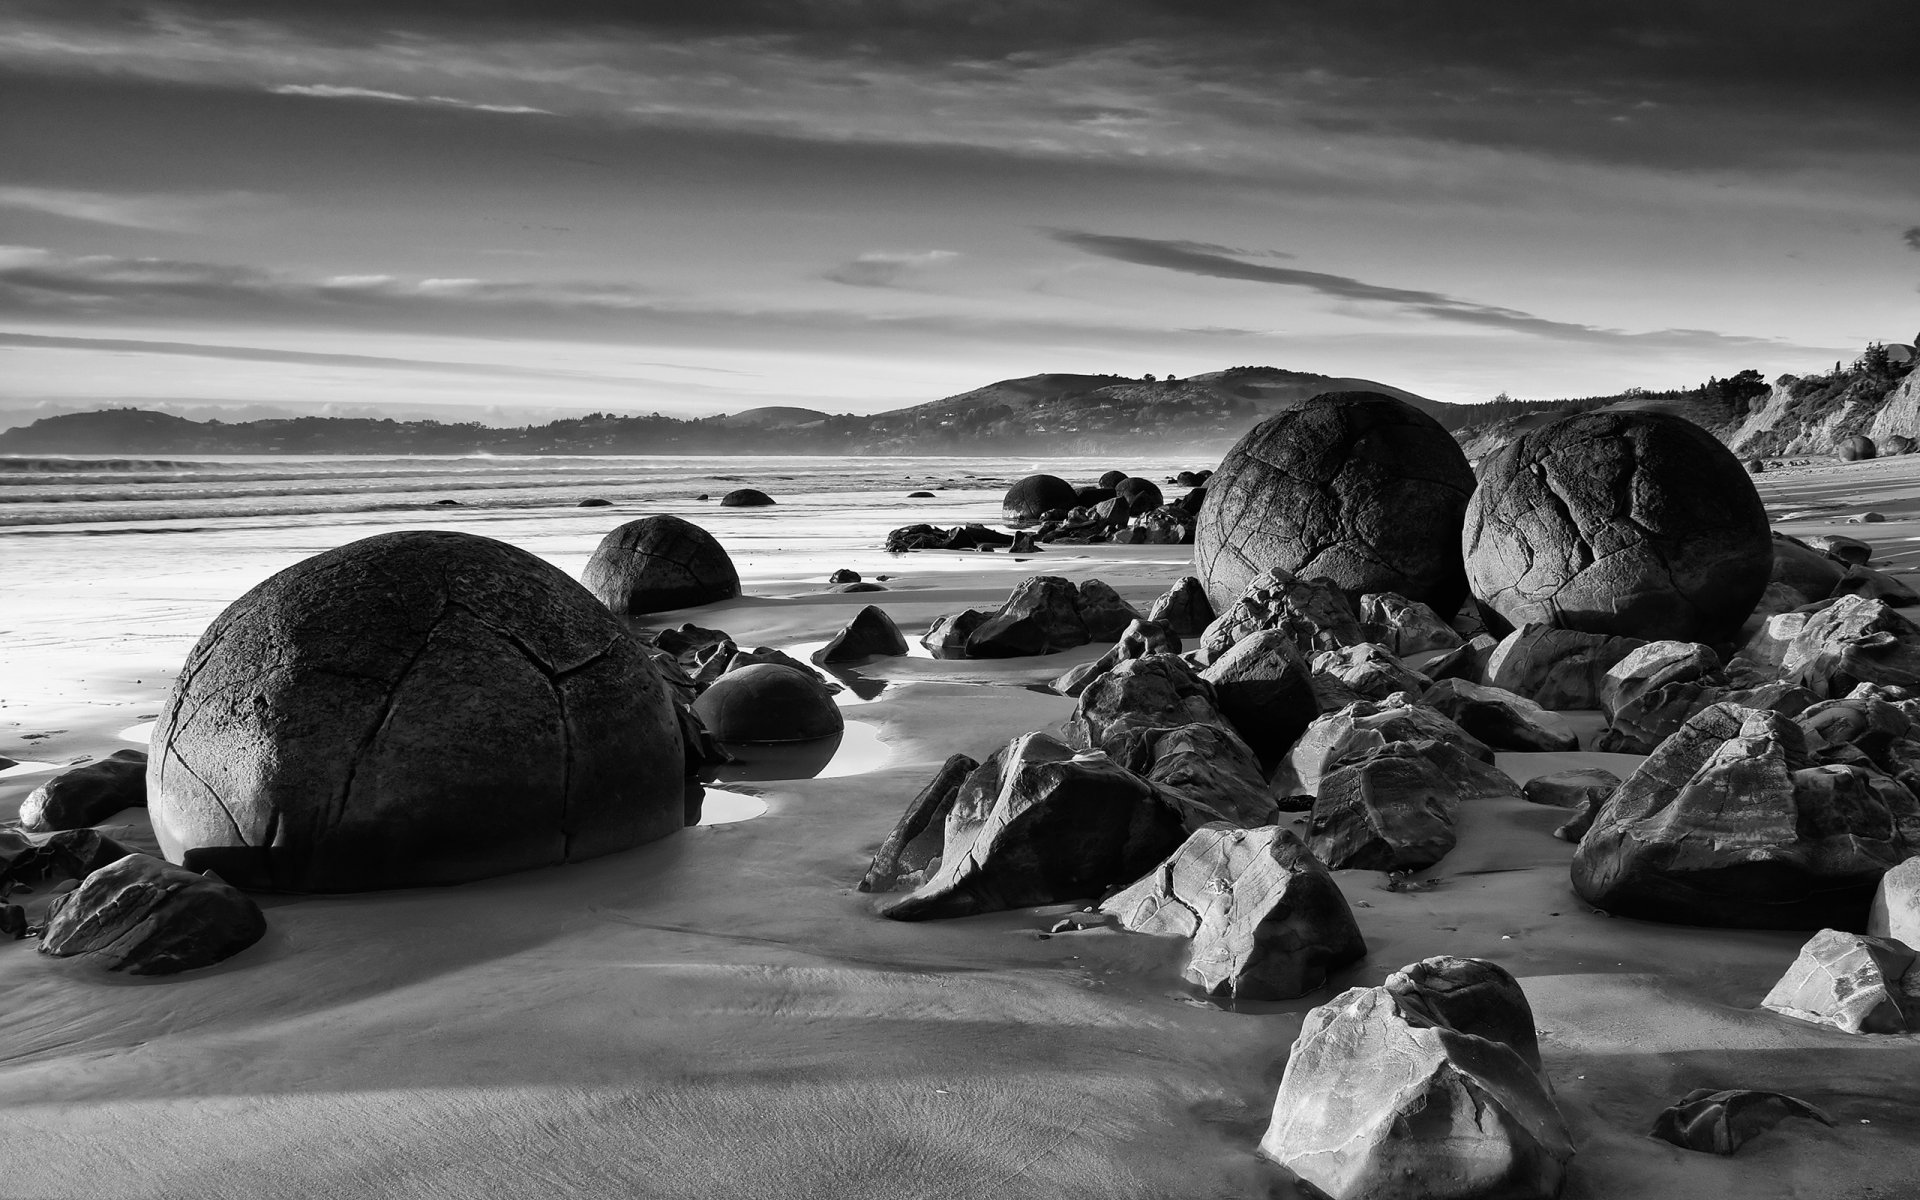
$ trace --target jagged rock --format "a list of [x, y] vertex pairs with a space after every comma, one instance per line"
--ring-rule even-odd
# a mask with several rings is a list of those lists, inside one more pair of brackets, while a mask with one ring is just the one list
[[829, 578], [829, 584], [838, 584], [862, 582], [862, 577], [858, 572], [851, 569], [843, 568], [834, 571]]
[[760, 490], [751, 488], [743, 488], [730, 491], [723, 496], [719, 504], [724, 507], [757, 507], [770, 506], [776, 503], [770, 496]]
[[1116, 642], [1133, 623], [1142, 620], [1141, 614], [1110, 586], [1098, 579], [1088, 579], [1080, 583], [1078, 589], [1079, 611], [1092, 642]]
[[1435, 650], [1450, 650], [1463, 645], [1464, 639], [1430, 607], [1391, 592], [1365, 594], [1359, 600], [1359, 614], [1364, 632], [1369, 640], [1382, 645], [1394, 654], [1403, 658], [1418, 653]]
[[164, 975], [211, 965], [240, 952], [263, 937], [267, 924], [258, 906], [244, 894], [214, 876], [199, 874], [144, 854], [130, 854], [91, 873], [75, 890], [57, 898], [49, 912], [39, 951], [54, 957], [83, 956], [104, 969], [138, 975]]
[[1874, 683], [1913, 688], [1920, 687], [1920, 627], [1879, 600], [1846, 595], [1808, 618], [1786, 649], [1782, 664], [1789, 677], [1822, 699], [1847, 695], [1858, 683]]
[[1812, 1119], [1831, 1126], [1834, 1122], [1817, 1107], [1782, 1093], [1741, 1089], [1717, 1090], [1703, 1087], [1689, 1092], [1680, 1102], [1662, 1111], [1648, 1135], [1689, 1150], [1731, 1156], [1744, 1143], [1791, 1117]]
[[1572, 883], [1587, 902], [1618, 915], [1683, 924], [1787, 929], [1861, 925], [1879, 876], [1920, 846], [1920, 804], [1907, 789], [1883, 775], [1859, 766], [1814, 765], [1799, 726], [1781, 715], [1719, 702], [1699, 712], [1655, 750], [1598, 811], [1572, 862]]
[[1494, 638], [1487, 634], [1481, 633], [1473, 636], [1460, 646], [1424, 663], [1420, 671], [1436, 682], [1443, 679], [1458, 678], [1477, 683], [1485, 680], [1491, 659], [1499, 644]]
[[1679, 728], [1694, 712], [1722, 698], [1725, 682], [1719, 657], [1709, 647], [1696, 643], [1665, 640], [1648, 643], [1634, 650], [1610, 669], [1601, 688], [1600, 708], [1611, 724], [1596, 742], [1596, 749], [1607, 752], [1647, 754]]
[[1403, 1015], [1420, 1019], [1430, 1024], [1502, 1044], [1513, 1050], [1537, 1074], [1543, 1073], [1536, 1026], [1530, 1004], [1517, 980], [1504, 968], [1489, 960], [1437, 955], [1403, 967], [1387, 977], [1382, 986], [1394, 997]]
[[1432, 741], [1455, 745], [1469, 757], [1491, 765], [1494, 752], [1442, 714], [1399, 695], [1382, 701], [1358, 701], [1314, 720], [1281, 763], [1273, 781], [1277, 795], [1316, 794], [1320, 789], [1322, 776], [1345, 761], [1362, 757], [1390, 743]]
[[1863, 435], [1855, 435], [1842, 439], [1836, 446], [1836, 453], [1841, 460], [1849, 462], [1876, 458], [1876, 447], [1872, 439]]
[[1516, 693], [1554, 711], [1600, 708], [1607, 674], [1618, 662], [1645, 643], [1639, 639], [1528, 624], [1505, 636], [1489, 658], [1484, 677], [1486, 683]]
[[1212, 687], [1177, 655], [1157, 654], [1123, 661], [1091, 682], [1080, 695], [1077, 709], [1064, 728], [1067, 743], [1079, 749], [1103, 749], [1108, 739], [1125, 729], [1171, 728], [1192, 723], [1225, 725], [1225, 720], [1215, 703]]
[[709, 532], [677, 516], [657, 515], [619, 525], [601, 540], [584, 569], [581, 582], [616, 615], [639, 615], [719, 602], [741, 596], [740, 576], [725, 549]]
[[911, 802], [876, 854], [857, 888], [863, 892], [889, 892], [915, 888], [924, 883], [929, 873], [937, 868], [943, 856], [946, 819], [965, 780], [981, 764], [966, 754], [955, 754], [949, 757], [921, 792]]
[[1024, 579], [998, 611], [981, 623], [967, 639], [966, 652], [970, 658], [993, 658], [1041, 655], [1086, 644], [1092, 639], [1079, 610], [1077, 588], [1064, 578], [1042, 575]]
[[1465, 523], [1466, 571], [1475, 596], [1510, 627], [1533, 623], [1638, 638], [1713, 641], [1734, 636], [1764, 590], [1772, 569], [1768, 517], [1749, 476], [1725, 445], [1683, 418], [1649, 410], [1602, 410], [1565, 416], [1526, 432], [1485, 459]]
[[1276, 629], [1286, 632], [1303, 654], [1359, 644], [1367, 639], [1345, 595], [1323, 580], [1305, 580], [1277, 567], [1256, 578], [1203, 632], [1201, 646], [1210, 661], [1226, 653], [1236, 642], [1257, 631]]
[[1523, 785], [1522, 794], [1531, 803], [1572, 810], [1585, 810], [1604, 803], [1621, 781], [1611, 771], [1590, 766], [1536, 777]]
[[838, 706], [813, 672], [765, 662], [725, 673], [695, 700], [693, 710], [715, 737], [726, 743], [776, 743], [810, 740], [842, 733], [845, 724]]
[[1423, 869], [1438, 862], [1455, 844], [1453, 813], [1459, 799], [1453, 785], [1416, 743], [1393, 741], [1362, 757], [1346, 759], [1320, 779], [1309, 825], [1308, 844], [1317, 858], [1335, 870], [1355, 868], [1392, 872]]
[[1469, 734], [1496, 751], [1551, 752], [1579, 750], [1577, 735], [1563, 717], [1509, 691], [1452, 678], [1431, 685], [1420, 697], [1420, 702], [1448, 717]]
[[1321, 712], [1306, 661], [1287, 632], [1276, 629], [1256, 632], [1242, 639], [1203, 669], [1201, 676], [1213, 687], [1217, 707], [1265, 765], [1276, 764]]
[[1910, 857], [1887, 871], [1878, 884], [1870, 908], [1866, 929], [1869, 935], [1897, 940], [1911, 947], [1920, 945], [1920, 857]]
[[1806, 539], [1807, 545], [1837, 562], [1850, 565], [1868, 563], [1872, 556], [1872, 545], [1866, 542], [1842, 535], [1833, 534], [1816, 536]]
[[1459, 552], [1461, 523], [1475, 479], [1458, 445], [1434, 419], [1399, 400], [1371, 392], [1324, 393], [1266, 418], [1238, 441], [1212, 476], [1197, 527], [1194, 563], [1217, 609], [1229, 605], [1267, 569], [1279, 567], [1304, 577], [1327, 577], [1349, 595], [1392, 591], [1451, 612], [1466, 593]]
[[967, 644], [973, 633], [994, 614], [985, 610], [968, 609], [954, 614], [945, 614], [936, 618], [919, 642], [938, 659], [966, 658]]
[[1407, 692], [1417, 695], [1433, 682], [1426, 676], [1408, 667], [1383, 647], [1370, 643], [1362, 644], [1319, 652], [1313, 656], [1310, 665], [1314, 676], [1334, 680], [1358, 698], [1380, 700], [1398, 692]]
[[1353, 988], [1308, 1013], [1292, 1049], [1260, 1151], [1331, 1200], [1551, 1200], [1559, 1194], [1574, 1149], [1568, 1129], [1542, 1079], [1512, 1047], [1402, 1010], [1401, 1000], [1385, 987]]
[[1072, 485], [1055, 476], [1038, 474], [1025, 477], [1011, 486], [1003, 498], [1003, 515], [1007, 523], [1016, 525], [1031, 523], [1052, 510], [1074, 508], [1078, 503], [1076, 491]]
[[146, 777], [148, 754], [144, 751], [128, 749], [114, 752], [108, 758], [76, 767], [60, 774], [30, 793], [19, 808], [19, 822], [26, 830], [37, 832], [79, 829], [97, 824], [125, 808], [146, 806]]
[[532, 554], [490, 539], [453, 532], [415, 531], [379, 535], [306, 559], [264, 581], [215, 619], [190, 655], [154, 727], [147, 791], [155, 834], [168, 857], [250, 888], [337, 891], [447, 884], [596, 856], [664, 837], [684, 825], [683, 751], [674, 706], [644, 646], [584, 587]]
[[1834, 595], [1855, 595], [1877, 599], [1896, 607], [1909, 607], [1920, 604], [1920, 595], [1896, 577], [1868, 566], [1855, 564], [1847, 568], [1846, 573], [1834, 589]]
[[1218, 822], [1194, 831], [1173, 855], [1138, 882], [1103, 901], [1100, 909], [1117, 917], [1122, 927], [1136, 932], [1186, 937], [1193, 941], [1184, 976], [1213, 996], [1247, 1000], [1290, 999], [1320, 988], [1330, 972], [1364, 957], [1367, 949], [1345, 899], [1327, 870], [1292, 833], [1271, 825], [1249, 830]]
[[897, 528], [889, 532], [883, 547], [890, 553], [903, 553], [915, 550], [945, 550], [970, 551], [991, 546], [1014, 546], [1017, 535], [1009, 535], [978, 524], [944, 528], [923, 523]]
[[884, 916], [902, 921], [958, 917], [1098, 896], [1114, 886], [1137, 879], [1179, 846], [1186, 836], [1179, 812], [1149, 784], [1101, 754], [1081, 755], [1042, 733], [1017, 737], [968, 776], [946, 817], [941, 864], [920, 888], [881, 910]]
[[1770, 536], [1773, 556], [1770, 581], [1785, 587], [1798, 597], [1798, 604], [1816, 603], [1831, 596], [1845, 573], [1845, 566], [1823, 552], [1788, 535], [1775, 532]]
[[1191, 575], [1182, 578], [1153, 603], [1147, 619], [1163, 626], [1179, 637], [1199, 637], [1215, 618], [1215, 613], [1199, 580]]
[[1915, 962], [1915, 951], [1901, 941], [1842, 932], [1831, 928], [1821, 930], [1805, 944], [1787, 972], [1763, 1000], [1762, 1007], [1795, 1018], [1853, 1033], [1906, 1034], [1920, 1024], [1920, 986], [1911, 995], [1902, 984]]
[[1097, 660], [1071, 668], [1055, 680], [1052, 686], [1063, 695], [1074, 698], [1080, 696], [1088, 684], [1123, 661], [1145, 657], [1152, 654], [1179, 655], [1180, 640], [1163, 626], [1153, 622], [1135, 620], [1122, 634], [1113, 646]]
[[880, 608], [868, 604], [822, 648], [819, 660], [823, 663], [849, 662], [875, 656], [899, 656], [907, 654], [908, 648], [904, 636], [889, 616]]
[[1173, 728], [1127, 728], [1107, 738], [1102, 745], [1112, 759], [1161, 788], [1181, 807], [1189, 829], [1217, 820], [1248, 828], [1271, 824], [1277, 819], [1277, 803], [1266, 786], [1261, 764], [1250, 748], [1234, 732], [1218, 725], [1194, 723]]
[[1193, 540], [1193, 516], [1180, 507], [1165, 506], [1136, 517], [1132, 528], [1121, 532], [1132, 535], [1125, 544], [1173, 545], [1190, 544]]

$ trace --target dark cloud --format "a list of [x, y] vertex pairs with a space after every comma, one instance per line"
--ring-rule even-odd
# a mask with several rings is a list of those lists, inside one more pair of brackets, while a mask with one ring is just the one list
[[1906, 229], [1903, 234], [1903, 240], [1909, 249], [1920, 252], [1920, 224]]
[[885, 288], [906, 286], [930, 271], [945, 265], [958, 257], [956, 252], [942, 250], [917, 252], [867, 252], [824, 273], [824, 278], [851, 286]]
[[1720, 346], [1746, 348], [1778, 345], [1770, 340], [1721, 334], [1708, 330], [1673, 329], [1636, 333], [1543, 318], [1522, 311], [1477, 303], [1433, 291], [1390, 287], [1330, 273], [1244, 262], [1185, 241], [1100, 234], [1069, 230], [1051, 230], [1048, 234], [1061, 243], [1103, 258], [1199, 276], [1253, 282], [1300, 289], [1337, 300], [1384, 304], [1416, 316], [1509, 331], [1563, 341], [1690, 347]]

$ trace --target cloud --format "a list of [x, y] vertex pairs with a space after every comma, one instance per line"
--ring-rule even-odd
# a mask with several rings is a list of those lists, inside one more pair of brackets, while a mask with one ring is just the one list
[[1101, 258], [1199, 276], [1260, 283], [1300, 289], [1338, 300], [1384, 304], [1411, 315], [1565, 341], [1688, 347], [1724, 346], [1730, 348], [1780, 347], [1778, 341], [1690, 329], [1668, 329], [1638, 333], [1546, 319], [1518, 310], [1483, 304], [1432, 291], [1384, 286], [1337, 274], [1243, 262], [1184, 241], [1100, 234], [1070, 230], [1050, 230], [1054, 240]]
[[439, 105], [491, 113], [553, 115], [550, 110], [527, 105], [486, 103], [439, 95], [418, 95], [352, 86], [317, 84], [310, 85], [284, 84], [266, 88], [272, 94], [332, 99], [367, 100]]
[[957, 252], [941, 250], [903, 253], [878, 251], [866, 252], [824, 273], [826, 279], [852, 286], [878, 288], [900, 287], [927, 271], [946, 265], [959, 257]]
[[172, 231], [192, 228], [219, 211], [253, 203], [259, 198], [247, 194], [230, 192], [206, 195], [124, 193], [48, 187], [0, 185], [0, 208], [42, 213], [76, 221], [125, 228]]
[[1905, 230], [1902, 236], [1905, 244], [1911, 250], [1920, 252], [1920, 225], [1916, 225]]

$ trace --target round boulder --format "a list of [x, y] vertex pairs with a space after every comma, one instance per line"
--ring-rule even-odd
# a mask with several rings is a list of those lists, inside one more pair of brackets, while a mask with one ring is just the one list
[[1223, 611], [1270, 568], [1281, 567], [1304, 578], [1327, 577], [1351, 595], [1391, 591], [1447, 614], [1457, 610], [1466, 590], [1457, 542], [1474, 477], [1456, 441], [1432, 418], [1398, 399], [1371, 392], [1325, 393], [1266, 419], [1241, 438], [1211, 477], [1197, 523], [1194, 563], [1215, 608]]
[[843, 716], [820, 680], [808, 672], [775, 663], [765, 663], [727, 672], [706, 689], [694, 703], [694, 712], [717, 739], [728, 742], [767, 743], [810, 740], [840, 733], [844, 727]]
[[1111, 470], [1104, 473], [1099, 477], [1097, 487], [1110, 490], [1116, 488], [1119, 483], [1129, 477], [1127, 472], [1119, 470]]
[[1153, 511], [1164, 503], [1164, 498], [1159, 486], [1150, 480], [1138, 477], [1129, 477], [1115, 486], [1115, 494], [1128, 503], [1130, 513], [1139, 514]]
[[1713, 642], [1733, 635], [1752, 611], [1769, 581], [1773, 566], [1772, 538], [1762, 503], [1743, 465], [1722, 443], [1683, 418], [1652, 411], [1599, 411], [1568, 416], [1527, 432], [1486, 458], [1466, 521], [1464, 544], [1468, 578], [1491, 624], [1518, 627], [1529, 623], [1641, 639]]
[[1763, 474], [1766, 468], [1764, 460], [1758, 458], [1754, 458], [1747, 461], [1746, 468], [1749, 473], [1755, 475]]
[[675, 515], [657, 515], [623, 524], [606, 535], [598, 545], [584, 570], [581, 582], [617, 615], [645, 614], [714, 603], [741, 595], [739, 576], [724, 547], [704, 529]]
[[1003, 516], [1008, 523], [1025, 523], [1033, 521], [1050, 511], [1071, 509], [1078, 503], [1076, 489], [1064, 480], [1052, 475], [1041, 474], [1028, 476], [1018, 481], [1007, 491], [1003, 500]]
[[1894, 456], [1910, 454], [1914, 451], [1916, 444], [1914, 439], [1905, 435], [1892, 435], [1882, 440], [1879, 449], [1881, 454], [1885, 456]]
[[1847, 462], [1876, 458], [1876, 446], [1872, 439], [1864, 435], [1854, 435], [1841, 440], [1836, 447], [1836, 452], [1841, 459]]
[[217, 616], [190, 654], [154, 727], [147, 789], [154, 832], [167, 859], [251, 890], [351, 891], [459, 883], [528, 868], [586, 859], [661, 838], [683, 826], [683, 747], [674, 708], [644, 650], [590, 592], [550, 564], [506, 543], [464, 533], [408, 530], [364, 539], [303, 560], [264, 581]]
[[751, 488], [744, 488], [731, 491], [722, 496], [720, 503], [722, 507], [755, 507], [770, 506], [776, 503], [770, 496], [760, 490]]

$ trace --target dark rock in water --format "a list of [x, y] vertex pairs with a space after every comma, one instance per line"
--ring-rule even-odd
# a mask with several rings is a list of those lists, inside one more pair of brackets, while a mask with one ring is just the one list
[[1845, 573], [1845, 566], [1820, 550], [1789, 536], [1775, 532], [1772, 536], [1773, 562], [1770, 581], [1788, 586], [1799, 598], [1799, 603], [1815, 603], [1831, 596]]
[[1723, 444], [1685, 419], [1653, 411], [1602, 410], [1566, 416], [1525, 433], [1481, 463], [1479, 487], [1466, 515], [1466, 569], [1475, 597], [1510, 628], [1533, 623], [1636, 638], [1712, 641], [1733, 637], [1758, 601], [1772, 570], [1767, 514], [1745, 469]]
[[1181, 579], [1155, 600], [1148, 613], [1148, 620], [1162, 625], [1181, 638], [1198, 637], [1215, 618], [1215, 613], [1198, 579], [1190, 576]]
[[1354, 697], [1379, 700], [1398, 692], [1408, 692], [1419, 696], [1432, 682], [1427, 676], [1408, 667], [1383, 647], [1370, 643], [1361, 644], [1318, 652], [1309, 662], [1314, 676], [1336, 682]]
[[1788, 677], [1822, 699], [1845, 696], [1861, 682], [1920, 689], [1920, 627], [1881, 601], [1861, 596], [1845, 596], [1808, 618], [1786, 647], [1782, 665]]
[[1121, 470], [1109, 470], [1101, 475], [1097, 481], [1098, 487], [1110, 490], [1115, 489], [1119, 483], [1129, 478], [1129, 474]]
[[850, 569], [843, 568], [835, 570], [829, 577], [829, 584], [840, 584], [861, 582], [862, 578], [859, 573]]
[[1920, 855], [1905, 860], [1888, 871], [1877, 886], [1870, 908], [1866, 929], [1870, 935], [1898, 940], [1910, 946], [1920, 946]]
[[1621, 781], [1613, 773], [1600, 768], [1591, 767], [1570, 770], [1536, 777], [1525, 784], [1522, 790], [1524, 798], [1531, 803], [1572, 810], [1581, 810], [1604, 803]]
[[1078, 707], [1065, 726], [1065, 740], [1077, 749], [1103, 749], [1106, 740], [1123, 729], [1170, 728], [1193, 723], [1224, 724], [1224, 719], [1215, 705], [1212, 688], [1179, 657], [1164, 653], [1123, 661], [1090, 683], [1080, 696]]
[[1303, 654], [1359, 644], [1367, 640], [1351, 604], [1339, 590], [1324, 580], [1305, 580], [1277, 567], [1254, 579], [1244, 593], [1227, 606], [1202, 634], [1201, 648], [1210, 660], [1221, 655], [1247, 635], [1259, 630], [1278, 629], [1287, 633]]
[[1057, 509], [1071, 509], [1078, 503], [1075, 488], [1064, 480], [1052, 475], [1039, 474], [1023, 478], [1010, 487], [1003, 499], [1003, 515], [1008, 524], [1025, 524], [1038, 520], [1047, 512]]
[[347, 891], [458, 883], [531, 867], [583, 860], [664, 837], [683, 827], [683, 751], [672, 703], [645, 647], [588, 590], [534, 555], [491, 539], [455, 532], [411, 531], [374, 536], [304, 560], [259, 584], [215, 619], [187, 659], [153, 731], [148, 786], [154, 832], [168, 857], [252, 889]]
[[1451, 650], [1464, 644], [1465, 639], [1453, 629], [1430, 607], [1390, 592], [1365, 594], [1360, 598], [1359, 615], [1367, 639], [1384, 647], [1401, 658], [1432, 650]]
[[1430, 686], [1418, 700], [1449, 718], [1469, 734], [1496, 751], [1543, 752], [1563, 752], [1579, 750], [1578, 737], [1563, 717], [1507, 690], [1450, 678]]
[[106, 759], [76, 767], [53, 778], [29, 794], [18, 809], [21, 827], [36, 832], [79, 829], [98, 824], [123, 809], [146, 806], [147, 752], [129, 749], [117, 751]]
[[1324, 775], [1348, 760], [1357, 760], [1393, 742], [1454, 744], [1468, 757], [1490, 765], [1494, 760], [1493, 751], [1443, 715], [1400, 695], [1380, 702], [1358, 701], [1314, 720], [1283, 760], [1273, 780], [1277, 794], [1317, 794]]
[[1799, 725], [1780, 715], [1719, 702], [1699, 712], [1643, 762], [1597, 813], [1572, 862], [1573, 887], [1588, 902], [1611, 913], [1670, 923], [1782, 929], [1861, 926], [1881, 874], [1920, 847], [1920, 801], [1894, 780], [1861, 766], [1814, 764]]
[[710, 494], [706, 493], [700, 493], [695, 498], [696, 501], [707, 501], [711, 499]]
[[720, 503], [722, 507], [760, 507], [774, 505], [776, 502], [764, 492], [751, 488], [743, 488], [730, 491], [722, 496]]
[[1516, 693], [1554, 711], [1600, 708], [1607, 674], [1620, 660], [1645, 643], [1639, 639], [1529, 624], [1505, 636], [1487, 660], [1484, 683]]
[[1405, 1000], [1386, 987], [1353, 988], [1307, 1014], [1291, 1052], [1260, 1150], [1329, 1200], [1546, 1200], [1559, 1196], [1574, 1148], [1568, 1129], [1543, 1079], [1513, 1047], [1404, 1009]]
[[851, 662], [874, 656], [900, 656], [908, 653], [906, 640], [891, 618], [880, 608], [868, 604], [830, 640], [820, 653], [820, 661], [824, 663]]
[[1033, 576], [1022, 581], [1002, 607], [972, 632], [965, 645], [968, 658], [997, 658], [1042, 655], [1086, 644], [1092, 639], [1079, 610], [1079, 592], [1070, 581], [1056, 576]]
[[1143, 619], [1141, 614], [1109, 585], [1098, 579], [1090, 579], [1080, 582], [1078, 589], [1078, 608], [1092, 642], [1116, 642], [1130, 626]]
[[1391, 872], [1423, 869], [1440, 861], [1455, 845], [1453, 813], [1459, 799], [1453, 786], [1435, 764], [1412, 742], [1391, 742], [1361, 758], [1346, 760], [1321, 778], [1310, 821], [1308, 843], [1315, 856], [1334, 870], [1356, 868]]
[[756, 647], [749, 649], [737, 649], [727, 661], [724, 673], [738, 671], [751, 666], [770, 663], [786, 667], [813, 678], [831, 694], [841, 691], [840, 685], [822, 679], [804, 663], [780, 650], [767, 647]]
[[1052, 687], [1065, 696], [1077, 698], [1093, 680], [1126, 660], [1146, 657], [1151, 654], [1180, 654], [1180, 640], [1157, 623], [1135, 620], [1123, 633], [1112, 648], [1098, 659], [1072, 668], [1054, 681]]
[[1196, 486], [1201, 482], [1199, 476], [1191, 471], [1180, 471], [1175, 477], [1174, 482], [1180, 486], [1191, 487]]
[[907, 498], [913, 498], [917, 499], [924, 498], [936, 498], [934, 493], [929, 491], [916, 491], [907, 494]]
[[1530, 1004], [1517, 980], [1504, 968], [1486, 959], [1437, 956], [1403, 967], [1385, 980], [1382, 986], [1394, 996], [1402, 1013], [1454, 1031], [1486, 1039], [1510, 1047], [1536, 1074], [1543, 1071], [1535, 1022]]
[[1909, 607], [1920, 604], [1920, 595], [1895, 576], [1864, 565], [1851, 565], [1833, 591], [1835, 595], [1858, 595], [1880, 600], [1889, 605], [1899, 607]]
[[583, 508], [591, 508], [608, 507], [612, 505], [611, 501], [603, 498], [593, 497], [588, 497], [579, 501], [576, 507]]
[[1823, 1111], [1806, 1102], [1779, 1092], [1738, 1089], [1717, 1090], [1702, 1087], [1689, 1092], [1680, 1102], [1661, 1111], [1648, 1135], [1685, 1149], [1720, 1155], [1731, 1155], [1743, 1144], [1789, 1118], [1811, 1119], [1830, 1126], [1834, 1123]]
[[1149, 479], [1130, 477], [1115, 485], [1115, 495], [1126, 502], [1131, 512], [1137, 514], [1150, 512], [1161, 507], [1165, 501], [1160, 487]]
[[1459, 532], [1476, 480], [1458, 445], [1437, 421], [1402, 401], [1374, 392], [1323, 393], [1266, 419], [1240, 439], [1211, 478], [1196, 535], [1194, 564], [1217, 610], [1235, 602], [1261, 574], [1276, 566], [1304, 578], [1327, 577], [1348, 594], [1393, 591], [1451, 613], [1465, 595]]
[[1843, 564], [1865, 564], [1870, 561], [1873, 547], [1869, 543], [1842, 535], [1835, 534], [1818, 536], [1807, 539], [1806, 544], [1811, 548]]
[[1265, 630], [1242, 639], [1200, 673], [1212, 687], [1220, 711], [1268, 768], [1277, 763], [1321, 712], [1314, 690], [1310, 668], [1286, 631]]
[[881, 911], [884, 916], [900, 920], [949, 918], [1095, 897], [1118, 885], [1136, 880], [1179, 846], [1186, 836], [1179, 813], [1152, 786], [1103, 756], [1075, 757], [1072, 749], [1036, 732], [1015, 739], [967, 777], [947, 816], [941, 865], [921, 887]]
[[882, 592], [890, 590], [879, 583], [863, 581], [830, 585], [826, 590], [831, 593], [842, 594]]
[[1041, 548], [1037, 543], [1033, 532], [1024, 530], [1016, 533], [1009, 548], [1012, 553], [1019, 554], [1031, 554], [1040, 552]]
[[130, 854], [90, 874], [75, 890], [55, 900], [38, 950], [53, 957], [83, 956], [104, 969], [138, 975], [163, 975], [208, 966], [233, 956], [262, 938], [267, 926], [259, 907], [241, 892], [211, 875], [202, 875], [143, 854]]
[[1849, 523], [1883, 523], [1888, 519], [1885, 515], [1876, 511], [1868, 511], [1849, 519]]
[[1914, 966], [1916, 952], [1903, 942], [1828, 929], [1821, 929], [1802, 949], [1783, 977], [1760, 1003], [1763, 1008], [1805, 1021], [1830, 1026], [1847, 1033], [1906, 1034], [1920, 1027], [1920, 986], [1911, 994], [1903, 983]]
[[443, 498], [433, 502], [433, 506], [440, 507], [451, 507], [462, 506], [462, 502], [455, 499], [447, 498]]
[[638, 615], [719, 602], [742, 595], [738, 573], [725, 549], [711, 534], [690, 522], [671, 515], [658, 515], [622, 524], [600, 541], [583, 572], [582, 581], [615, 615]]
[[775, 743], [810, 740], [842, 733], [845, 720], [831, 696], [813, 673], [769, 663], [749, 666], [722, 675], [694, 701], [694, 711], [718, 740], [739, 743]]
[[1876, 458], [1876, 447], [1872, 439], [1864, 435], [1855, 435], [1842, 439], [1836, 446], [1836, 453], [1841, 460], [1849, 462]]
[[1364, 957], [1367, 948], [1346, 901], [1327, 870], [1292, 833], [1271, 825], [1251, 830], [1213, 823], [1194, 832], [1173, 855], [1138, 882], [1106, 899], [1100, 909], [1117, 917], [1122, 927], [1136, 932], [1185, 937], [1193, 942], [1184, 975], [1211, 996], [1245, 1000], [1291, 999], [1323, 986], [1330, 972]]
[[919, 640], [937, 659], [967, 658], [967, 644], [973, 633], [994, 614], [984, 610], [968, 609], [956, 614], [944, 614], [936, 618], [928, 630]]
[[965, 754], [950, 755], [933, 778], [911, 802], [873, 859], [857, 888], [863, 892], [887, 892], [913, 889], [924, 883], [929, 872], [937, 868], [943, 857], [946, 819], [965, 779], [981, 765]]
[[1266, 787], [1263, 770], [1251, 749], [1232, 731], [1218, 725], [1194, 723], [1172, 728], [1124, 727], [1104, 740], [1101, 747], [1117, 762], [1161, 788], [1182, 809], [1189, 830], [1216, 820], [1247, 829], [1272, 824], [1277, 818], [1276, 802]]

